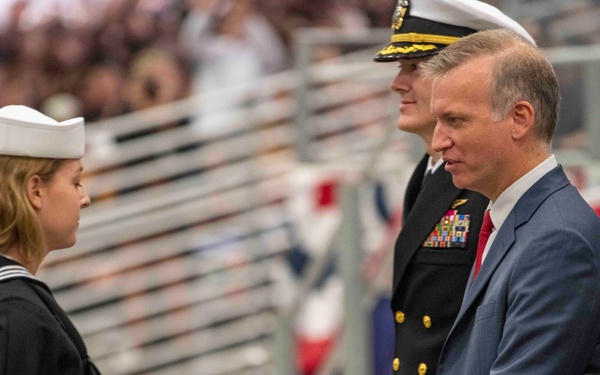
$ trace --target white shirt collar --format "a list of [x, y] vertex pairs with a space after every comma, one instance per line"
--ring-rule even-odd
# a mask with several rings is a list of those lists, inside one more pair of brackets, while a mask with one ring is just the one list
[[497, 234], [497, 229], [501, 228], [504, 222], [512, 210], [519, 200], [536, 182], [553, 169], [558, 166], [558, 164], [554, 155], [551, 155], [537, 166], [519, 179], [502, 192], [495, 202], [490, 202], [488, 206], [490, 210], [490, 217], [494, 226], [494, 230], [489, 238], [483, 256], [484, 260], [491, 245]]
[[443, 161], [440, 157], [434, 165], [433, 160], [431, 156], [429, 156], [429, 157], [425, 174], [427, 174], [427, 172], [431, 171], [432, 174], [435, 173], [440, 166], [443, 165]]
[[519, 179], [502, 192], [495, 202], [490, 202], [489, 207], [491, 208], [490, 215], [496, 229], [500, 228], [507, 217], [523, 194], [537, 182], [541, 178], [550, 171], [555, 168], [558, 164], [554, 155], [550, 155], [548, 158]]

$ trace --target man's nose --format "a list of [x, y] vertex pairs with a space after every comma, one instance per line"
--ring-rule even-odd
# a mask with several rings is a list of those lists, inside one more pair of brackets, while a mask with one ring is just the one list
[[451, 139], [445, 134], [443, 127], [438, 121], [435, 127], [432, 139], [432, 143], [431, 146], [433, 151], [437, 152], [441, 152], [447, 148], [451, 147], [452, 143]]
[[391, 90], [395, 92], [399, 92], [400, 93], [408, 91], [410, 87], [409, 75], [401, 70], [397, 74], [393, 80], [391, 84]]

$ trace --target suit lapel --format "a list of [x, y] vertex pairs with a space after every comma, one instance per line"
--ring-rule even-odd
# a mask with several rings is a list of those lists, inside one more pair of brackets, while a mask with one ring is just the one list
[[[395, 291], [411, 259], [434, 227], [460, 194], [462, 190], [457, 188], [453, 185], [451, 175], [444, 168], [442, 164], [431, 177], [429, 181], [416, 199], [410, 213], [406, 217], [396, 243], [396, 252], [402, 252], [402, 256], [395, 254], [395, 266], [393, 290]], [[444, 190], [444, 194], [439, 193]]]
[[559, 189], [569, 184], [569, 181], [563, 171], [561, 166], [558, 166], [544, 176], [531, 187], [519, 200], [504, 222], [491, 246], [475, 281], [472, 281], [472, 275], [468, 283], [463, 302], [451, 333], [457, 324], [471, 307], [477, 298], [487, 285], [493, 274], [512, 246], [515, 241], [515, 232], [517, 228], [526, 223], [527, 223], [538, 207], [553, 193]]

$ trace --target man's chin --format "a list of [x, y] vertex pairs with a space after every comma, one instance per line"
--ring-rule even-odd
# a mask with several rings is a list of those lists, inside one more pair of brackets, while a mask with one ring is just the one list
[[431, 123], [427, 121], [420, 117], [404, 116], [401, 115], [396, 124], [398, 129], [404, 132], [415, 134], [421, 136], [424, 134], [430, 134], [432, 135], [435, 128], [435, 123]]
[[458, 173], [450, 171], [447, 171], [451, 174], [452, 178], [452, 181], [455, 187], [456, 187], [460, 189], [467, 189], [468, 184], [464, 181]]
[[402, 131], [408, 133], [417, 134], [417, 135], [421, 133], [422, 126], [416, 125], [414, 123], [402, 122], [398, 122], [397, 124], [397, 128]]

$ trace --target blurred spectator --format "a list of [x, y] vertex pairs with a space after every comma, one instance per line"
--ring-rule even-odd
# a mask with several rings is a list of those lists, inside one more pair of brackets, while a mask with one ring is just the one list
[[125, 112], [126, 105], [121, 93], [124, 85], [125, 73], [123, 67], [119, 64], [109, 61], [105, 61], [91, 66], [83, 80], [79, 94], [82, 102], [82, 115], [87, 121], [91, 122], [118, 115]]
[[42, 112], [58, 121], [64, 121], [73, 118], [81, 113], [81, 103], [79, 98], [72, 94], [64, 93], [58, 93], [49, 97], [42, 102], [41, 105]]
[[[134, 57], [124, 83], [123, 94], [124, 108], [125, 112], [136, 112], [175, 101], [184, 97], [187, 92], [187, 86], [183, 69], [176, 57], [168, 51], [156, 48], [148, 48], [138, 52]], [[157, 128], [118, 136], [116, 141], [124, 141], [155, 132]], [[163, 129], [183, 124], [179, 123], [164, 124], [159, 128]]]
[[[258, 79], [266, 75], [283, 70], [286, 66], [286, 52], [284, 44], [267, 20], [256, 11], [255, 3], [251, 0], [191, 0], [192, 7], [183, 24], [181, 32], [181, 38], [187, 49], [193, 72], [192, 94], [203, 94], [203, 110], [198, 121], [194, 124], [197, 130], [203, 133], [210, 133], [228, 126], [240, 116], [231, 110], [243, 106], [244, 100], [251, 100], [244, 91], [256, 85]], [[235, 87], [235, 92], [228, 91]]]
[[396, 4], [395, 2], [386, 0], [363, 0], [365, 12], [368, 17], [370, 21], [371, 26], [378, 27], [389, 27], [390, 21], [391, 21], [390, 14], [393, 14], [393, 10]]
[[93, 46], [91, 36], [88, 30], [84, 27], [70, 28], [56, 20], [46, 25], [45, 31], [49, 36], [46, 42], [48, 46], [46, 56], [46, 74], [49, 79], [51, 92], [49, 95], [58, 92], [74, 92], [85, 73], [89, 63]]
[[370, 27], [370, 21], [366, 13], [361, 9], [346, 1], [338, 0], [329, 0], [329, 2], [324, 2], [326, 5], [320, 14], [321, 17], [316, 17], [316, 26], [339, 28], [344, 30], [355, 31], [359, 29], [364, 29]]
[[148, 48], [138, 52], [133, 58], [125, 84], [125, 100], [128, 106], [127, 112], [137, 111], [168, 103], [182, 98], [186, 92], [186, 86], [184, 80], [185, 75], [180, 64], [175, 56], [168, 51], [155, 48]]

